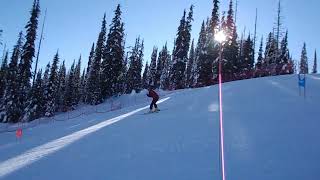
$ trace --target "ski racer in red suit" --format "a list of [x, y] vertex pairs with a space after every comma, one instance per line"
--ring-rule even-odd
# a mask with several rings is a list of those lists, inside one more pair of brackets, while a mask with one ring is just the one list
[[[159, 99], [159, 95], [151, 88], [153, 87], [149, 87], [148, 91], [149, 91], [147, 95], [149, 97], [153, 98], [153, 99], [150, 105], [150, 112], [154, 112], [160, 111], [159, 110], [157, 104], [156, 104]], [[153, 111], [153, 105], [155, 108], [155, 110]]]

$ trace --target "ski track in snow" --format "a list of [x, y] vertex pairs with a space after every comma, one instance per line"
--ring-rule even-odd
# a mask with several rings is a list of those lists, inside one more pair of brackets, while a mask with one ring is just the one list
[[65, 129], [73, 129], [74, 128], [82, 125], [82, 123], [81, 123], [74, 125], [67, 128]]
[[[144, 110], [150, 107], [148, 106], [141, 108], [108, 120], [106, 120], [100, 123], [79, 131], [63, 137], [52, 141], [40, 146], [34, 148], [16, 157], [12, 158], [0, 163], [0, 179], [16, 171], [45, 157], [60, 150], [65, 147], [81, 139], [86, 136], [103, 128], [118, 122], [143, 110]], [[170, 97], [158, 101], [158, 103], [164, 102], [170, 99]]]
[[280, 83], [273, 80], [268, 80], [269, 83], [274, 86], [287, 93], [288, 94], [292, 95], [293, 96], [297, 96], [297, 92], [293, 90], [288, 88], [285, 86], [280, 84]]
[[310, 76], [311, 78], [315, 80], [320, 80], [320, 77], [315, 76], [311, 75]]

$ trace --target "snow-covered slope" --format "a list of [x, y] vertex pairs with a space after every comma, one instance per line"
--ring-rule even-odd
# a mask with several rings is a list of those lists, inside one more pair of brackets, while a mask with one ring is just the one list
[[[52, 123], [25, 130], [22, 140], [16, 141], [14, 132], [0, 134], [0, 179], [31, 179], [36, 180], [53, 179], [138, 180], [203, 180], [220, 179], [219, 154], [219, 121], [218, 90], [217, 86], [179, 91], [170, 94], [159, 106], [162, 110], [160, 113], [144, 115], [148, 107], [141, 100], [141, 105], [129, 106], [117, 111], [95, 114], [87, 114], [69, 121]], [[223, 93], [226, 169], [227, 179], [242, 180], [320, 179], [319, 163], [320, 159], [320, 130], [319, 112], [320, 102], [320, 76], [308, 76], [307, 83], [307, 100], [299, 96], [297, 76], [282, 76], [227, 83], [223, 85]], [[143, 94], [137, 97], [145, 98]]]

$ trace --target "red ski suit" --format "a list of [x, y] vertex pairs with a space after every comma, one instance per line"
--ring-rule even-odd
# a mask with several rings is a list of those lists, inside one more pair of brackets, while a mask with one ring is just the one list
[[153, 105], [156, 109], [157, 108], [157, 104], [156, 103], [159, 99], [159, 95], [153, 90], [149, 90], [149, 93], [146, 95], [149, 97], [153, 98], [153, 99], [150, 105], [150, 110], [154, 109], [153, 108]]

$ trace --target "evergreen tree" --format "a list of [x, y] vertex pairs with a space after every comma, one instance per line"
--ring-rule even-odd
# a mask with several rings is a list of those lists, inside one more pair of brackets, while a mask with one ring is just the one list
[[49, 117], [53, 116], [56, 110], [56, 105], [57, 107], [56, 100], [58, 89], [58, 71], [59, 55], [57, 51], [56, 55], [55, 55], [51, 66], [49, 79], [47, 89], [47, 94], [46, 92], [47, 97], [45, 97], [46, 101], [45, 106], [45, 116]]
[[164, 64], [167, 59], [167, 51], [168, 53], [167, 46], [167, 42], [165, 45], [159, 53], [157, 64], [156, 81], [155, 81], [156, 83], [155, 88], [160, 88], [161, 76], [164, 66]]
[[308, 60], [306, 47], [306, 43], [304, 43], [301, 55], [300, 66], [300, 72], [298, 73], [303, 74], [307, 74], [309, 73], [308, 66]]
[[94, 60], [94, 58], [95, 44], [93, 43], [89, 56], [88, 60], [87, 71], [86, 69], [85, 83], [84, 98], [83, 96], [84, 103], [90, 103], [88, 99], [88, 93], [90, 92], [89, 89], [89, 78], [92, 65], [92, 63]]
[[[49, 61], [48, 64], [46, 66], [45, 71], [43, 77], [43, 84], [45, 88], [45, 90], [49, 82], [49, 80], [50, 70], [51, 66]], [[46, 97], [46, 92], [44, 93], [45, 95]]]
[[4, 58], [2, 62], [2, 64], [0, 68], [0, 104], [1, 104], [5, 90], [6, 84], [7, 79], [6, 81], [6, 79], [8, 71], [8, 52], [6, 52], [4, 56]]
[[314, 59], [313, 72], [313, 74], [317, 74], [318, 73], [317, 66], [317, 53], [315, 50]]
[[135, 45], [132, 50], [131, 55], [129, 59], [130, 60], [130, 64], [127, 75], [127, 93], [131, 93], [134, 89], [138, 94], [142, 88], [142, 80], [141, 75], [142, 69], [142, 65], [143, 51], [144, 47], [143, 42], [141, 44], [139, 37], [136, 41]]
[[18, 95], [20, 91], [20, 88], [18, 78], [18, 60], [20, 59], [22, 51], [22, 42], [23, 44], [22, 32], [20, 32], [18, 40], [15, 46], [14, 47], [9, 65], [6, 78], [6, 88], [4, 97], [4, 101], [1, 107], [0, 116], [0, 122], [9, 123], [16, 123], [20, 121], [23, 111], [23, 107], [20, 100]]
[[269, 33], [269, 35], [267, 39], [266, 45], [265, 56], [265, 64], [263, 66], [266, 73], [265, 75], [274, 75], [276, 72], [275, 68], [276, 66], [276, 59], [277, 49], [276, 40], [273, 33]]
[[[204, 71], [202, 71], [202, 78], [205, 77], [205, 81], [200, 84], [205, 85], [211, 85], [216, 78], [218, 73], [218, 61], [217, 61], [219, 54], [219, 48], [220, 48], [218, 44], [215, 44], [214, 37], [215, 33], [219, 28], [219, 0], [214, 0], [212, 14], [210, 22], [210, 26], [207, 27], [206, 34], [207, 34], [206, 41], [205, 49], [200, 50], [203, 54], [205, 51], [206, 55], [202, 55], [206, 62], [207, 66], [203, 67], [208, 73], [208, 75], [203, 76]], [[196, 75], [195, 78], [194, 83], [197, 82], [197, 78], [199, 77], [199, 73], [197, 77]], [[197, 68], [198, 63], [194, 65], [194, 68]], [[211, 70], [207, 69], [211, 67]]]
[[90, 69], [92, 65], [92, 63], [94, 59], [95, 54], [94, 53], [95, 49], [95, 45], [93, 42], [91, 50], [89, 55], [87, 68], [86, 71], [86, 80], [89, 76]]
[[214, 34], [214, 33], [217, 29], [219, 25], [219, 2], [220, 4], [219, 0], [213, 0], [214, 4], [214, 6], [212, 11], [211, 22], [210, 20], [211, 26], [211, 31], [209, 32], [213, 32], [213, 36]]
[[87, 103], [91, 104], [92, 105], [96, 105], [102, 102], [101, 80], [101, 76], [100, 72], [101, 68], [101, 63], [102, 55], [104, 51], [105, 47], [106, 35], [106, 15], [104, 15], [102, 23], [102, 25], [98, 40], [96, 46], [94, 57], [92, 60], [89, 72], [88, 71], [89, 75], [87, 83]]
[[225, 21], [226, 25], [226, 26], [224, 30], [226, 34], [228, 42], [227, 44], [231, 44], [231, 42], [230, 42], [233, 38], [233, 36], [235, 29], [234, 17], [233, 4], [233, 0], [230, 0], [229, 4], [229, 8], [227, 14], [226, 23]]
[[206, 43], [207, 41], [207, 35], [206, 31], [205, 22], [203, 21], [201, 28], [201, 30], [199, 36], [196, 52], [197, 64], [198, 62], [197, 69], [198, 75], [197, 82], [197, 86], [203, 87], [201, 86], [207, 86], [211, 84], [211, 82], [213, 75], [213, 62], [208, 56], [208, 48]]
[[[49, 61], [48, 64], [46, 66], [44, 74], [42, 80], [43, 89], [44, 89], [43, 96], [44, 108], [45, 106], [45, 105], [48, 100], [48, 94], [49, 80], [50, 70], [51, 66]], [[43, 114], [45, 113], [44, 111]], [[44, 110], [45, 112], [45, 109]]]
[[288, 72], [285, 72], [286, 67], [288, 66], [290, 58], [289, 56], [288, 41], [288, 30], [285, 35], [285, 36], [281, 42], [281, 46], [279, 51], [280, 54], [278, 58], [277, 59], [277, 74], [288, 74]]
[[77, 64], [75, 68], [74, 75], [74, 79], [72, 79], [74, 89], [73, 90], [73, 104], [71, 105], [76, 106], [79, 104], [81, 98], [80, 94], [81, 86], [81, 56], [80, 56]]
[[195, 59], [195, 53], [194, 44], [194, 40], [193, 40], [191, 45], [191, 49], [190, 49], [188, 61], [187, 65], [186, 76], [186, 83], [187, 87], [192, 87], [194, 76], [193, 78], [192, 74], [193, 76], [192, 71], [192, 70]]
[[190, 11], [187, 18], [186, 17], [186, 11], [184, 11], [184, 13], [180, 22], [180, 24], [178, 28], [177, 38], [175, 42], [175, 50], [173, 53], [173, 58], [172, 77], [172, 84], [174, 89], [181, 89], [185, 87], [185, 76], [186, 64], [188, 57], [188, 52], [190, 47], [191, 35], [191, 23], [193, 20], [193, 4], [190, 8]]
[[170, 53], [167, 49], [166, 47], [165, 50], [166, 48], [166, 52], [163, 52], [163, 58], [165, 59], [164, 63], [163, 68], [160, 79], [160, 88], [165, 90], [169, 90], [170, 88], [170, 74], [172, 66], [172, 62]]
[[73, 109], [74, 104], [75, 100], [75, 92], [76, 87], [74, 82], [75, 78], [75, 73], [76, 69], [75, 66], [75, 61], [74, 61], [68, 73], [67, 78], [67, 83], [65, 96], [64, 103], [64, 111], [66, 111], [72, 109]]
[[143, 74], [142, 81], [143, 88], [146, 89], [149, 87], [149, 76], [148, 78], [149, 72], [149, 66], [148, 62], [146, 62], [145, 67]]
[[149, 81], [149, 85], [156, 87], [157, 83], [157, 78], [156, 80], [157, 72], [157, 55], [158, 49], [157, 47], [153, 47], [153, 51], [151, 57], [150, 72]]
[[263, 62], [263, 39], [262, 37], [259, 49], [257, 61], [256, 68], [260, 70], [261, 70], [261, 69]]
[[238, 62], [239, 54], [238, 56], [239, 50], [239, 45], [237, 39], [238, 37], [235, 22], [234, 24], [234, 20], [233, 13], [234, 15], [233, 6], [233, 1], [231, 0], [229, 5], [229, 9], [227, 14], [227, 18], [225, 22], [222, 20], [223, 24], [224, 23], [223, 27], [227, 37], [226, 44], [225, 42], [224, 47], [223, 56], [224, 60], [222, 64], [222, 70], [223, 68], [222, 76], [224, 77], [224, 81], [228, 81], [236, 79], [235, 78], [235, 73], [237, 73], [241, 70], [236, 68], [239, 67]]
[[63, 109], [65, 95], [66, 87], [66, 72], [65, 61], [63, 61], [59, 69], [58, 78], [58, 91], [56, 95], [56, 110], [60, 110]]
[[83, 104], [85, 102], [86, 90], [86, 71], [84, 68], [81, 76], [80, 91], [80, 93], [79, 98], [80, 96], [80, 100]]
[[30, 99], [23, 118], [23, 121], [31, 121], [39, 118], [43, 116], [44, 108], [44, 96], [43, 98], [44, 92], [43, 87], [42, 74], [42, 70], [40, 70], [37, 74], [36, 80], [32, 88], [31, 93], [31, 97]]
[[[143, 64], [144, 58], [144, 41], [143, 39], [140, 45], [139, 44], [138, 53], [138, 64], [137, 68], [138, 66], [137, 70], [139, 74], [140, 72], [140, 82], [138, 80], [136, 81], [140, 83], [138, 87], [139, 87], [139, 91], [137, 88], [136, 92], [138, 90], [139, 93], [140, 89], [142, 89], [141, 75], [142, 71]], [[150, 77], [150, 74], [149, 75]]]
[[254, 53], [253, 42], [250, 36], [250, 34], [247, 39], [244, 43], [243, 48], [243, 60], [241, 66], [241, 70], [244, 76], [244, 77], [241, 78], [249, 78], [250, 76], [250, 72], [252, 72], [254, 65]]
[[126, 77], [127, 79], [128, 67], [128, 52], [126, 56], [123, 60], [122, 70], [121, 74], [119, 78], [119, 90], [121, 91], [119, 91], [121, 95], [126, 93], [127, 84], [127, 80]]
[[[189, 49], [191, 44], [191, 38], [192, 24], [193, 20], [194, 22], [193, 15], [193, 11], [194, 5], [191, 5], [190, 9], [189, 10], [188, 16], [186, 20], [186, 24], [184, 32], [184, 40], [185, 42], [184, 47], [185, 45], [184, 50], [187, 55], [185, 56], [188, 56]], [[187, 57], [185, 60], [185, 63], [187, 63]]]
[[110, 26], [110, 30], [108, 36], [106, 50], [104, 54], [102, 65], [102, 77], [103, 81], [102, 92], [103, 97], [106, 98], [111, 96], [116, 95], [121, 92], [119, 84], [121, 85], [119, 77], [122, 77], [123, 64], [124, 56], [124, 25], [122, 22], [121, 17], [122, 11], [121, 13], [120, 5], [118, 5], [115, 11], [115, 15]]
[[27, 95], [29, 91], [31, 86], [30, 81], [31, 76], [32, 78], [31, 68], [32, 64], [32, 60], [35, 54], [35, 44], [36, 36], [38, 25], [38, 20], [40, 12], [40, 9], [39, 0], [34, 0], [33, 6], [31, 11], [31, 15], [30, 19], [25, 28], [27, 33], [25, 37], [26, 41], [22, 49], [23, 49], [21, 57], [21, 60], [19, 64], [19, 73], [20, 89], [20, 93], [18, 94], [21, 102], [26, 102], [28, 97]]

